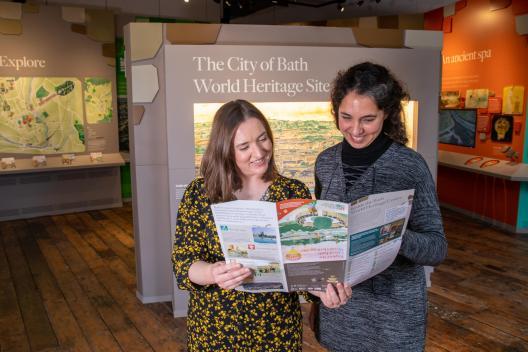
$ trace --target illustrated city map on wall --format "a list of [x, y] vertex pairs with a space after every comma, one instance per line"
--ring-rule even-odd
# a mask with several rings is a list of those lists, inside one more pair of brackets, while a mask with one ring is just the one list
[[84, 99], [86, 106], [86, 116], [88, 124], [107, 123], [111, 122], [112, 116], [112, 87], [111, 82], [109, 79], [93, 77], [89, 77], [84, 79], [83, 85], [84, 89]]
[[[318, 154], [325, 149], [341, 141], [343, 137], [337, 129], [334, 122], [329, 102], [266, 102], [264, 103], [255, 103], [256, 107], [263, 112], [270, 124], [274, 136], [275, 144], [274, 150], [276, 163], [280, 173], [285, 176], [298, 179], [304, 182], [313, 193], [314, 187], [314, 178], [313, 173], [315, 161]], [[198, 176], [201, 161], [206, 148], [214, 115], [222, 104], [212, 103], [204, 103], [202, 104], [194, 104], [195, 168]]]
[[22, 77], [18, 78], [10, 77], [0, 77], [0, 153], [47, 154], [70, 152], [85, 152], [84, 138], [82, 86], [79, 79], [70, 77]]
[[45, 154], [78, 153], [86, 151], [85, 142], [84, 111], [86, 111], [86, 121], [90, 124], [111, 122], [113, 109], [112, 100], [112, 88], [111, 81], [105, 78], [89, 77], [81, 79], [74, 77], [0, 77], [0, 153], [35, 154]]

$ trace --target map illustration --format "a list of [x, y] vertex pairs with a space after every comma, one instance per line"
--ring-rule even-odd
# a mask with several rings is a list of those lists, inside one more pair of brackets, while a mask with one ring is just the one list
[[89, 77], [84, 79], [83, 89], [84, 87], [84, 99], [86, 106], [86, 114], [88, 124], [107, 123], [111, 122], [113, 113], [112, 106], [112, 87], [110, 79], [91, 77]]
[[439, 113], [439, 142], [442, 143], [451, 144], [469, 147], [474, 147], [475, 143], [476, 125], [476, 110], [466, 109], [441, 109]]
[[81, 83], [79, 79], [70, 77], [0, 77], [0, 153], [43, 154], [76, 153], [85, 151], [83, 117], [83, 105]]
[[[265, 103], [255, 103], [256, 107], [263, 112], [270, 124], [273, 132], [275, 143], [275, 160], [280, 173], [285, 176], [302, 180], [309, 188], [313, 194], [314, 188], [314, 177], [313, 173], [316, 157], [325, 149], [341, 141], [343, 137], [336, 127], [331, 111], [330, 102], [267, 102]], [[194, 104], [195, 166], [197, 176], [199, 173], [199, 167], [206, 148], [214, 114], [223, 104], [209, 103], [207, 104]]]

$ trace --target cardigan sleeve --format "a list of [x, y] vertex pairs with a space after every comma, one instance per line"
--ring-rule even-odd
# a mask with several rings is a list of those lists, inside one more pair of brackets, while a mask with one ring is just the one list
[[415, 193], [411, 212], [407, 228], [403, 236], [400, 254], [417, 264], [434, 266], [439, 264], [443, 261], [447, 254], [447, 243], [444, 232], [441, 215], [434, 183], [428, 168], [424, 160], [420, 157], [413, 173], [415, 177]]
[[205, 223], [201, 215], [203, 205], [200, 200], [200, 183], [195, 179], [187, 188], [179, 205], [176, 226], [175, 239], [172, 256], [173, 269], [176, 279], [179, 288], [183, 290], [201, 290], [206, 289], [209, 285], [204, 286], [198, 285], [190, 281], [188, 274], [191, 265], [198, 261], [207, 261], [208, 257], [206, 252], [205, 227]]

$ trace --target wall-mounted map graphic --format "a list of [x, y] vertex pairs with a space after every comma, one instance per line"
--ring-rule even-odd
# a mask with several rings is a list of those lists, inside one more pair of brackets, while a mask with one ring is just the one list
[[105, 123], [110, 123], [112, 118], [112, 87], [111, 82], [109, 79], [93, 77], [88, 77], [84, 79], [83, 89], [84, 87], [84, 100], [86, 104], [86, 116], [88, 124]]
[[[270, 123], [275, 142], [275, 158], [279, 172], [285, 176], [302, 180], [313, 192], [314, 186], [314, 178], [313, 173], [315, 161], [318, 154], [325, 149], [341, 141], [343, 137], [335, 125], [329, 102], [266, 102], [264, 103], [254, 103], [257, 108], [262, 111]], [[214, 114], [222, 104], [217, 103], [194, 104], [195, 165], [196, 172], [199, 176], [199, 167], [206, 148]]]
[[0, 153], [47, 154], [85, 152], [84, 141], [83, 106], [81, 82], [78, 78], [66, 77], [0, 77]]

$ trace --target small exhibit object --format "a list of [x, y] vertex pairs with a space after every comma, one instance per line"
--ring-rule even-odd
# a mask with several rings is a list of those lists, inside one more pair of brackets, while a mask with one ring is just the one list
[[16, 168], [15, 158], [13, 157], [7, 157], [5, 158], [1, 158], [0, 163], [1, 168], [4, 169], [12, 168]]
[[493, 114], [498, 113], [496, 114], [500, 114], [502, 111], [502, 99], [499, 97], [489, 97], [488, 100], [488, 113]]
[[518, 162], [519, 158], [519, 153], [516, 151], [510, 146], [506, 146], [502, 148], [501, 151], [506, 157], [508, 157], [511, 162]]
[[74, 160], [75, 160], [75, 154], [62, 154], [62, 164], [65, 165], [72, 165]]
[[102, 162], [103, 160], [103, 153], [101, 152], [91, 152], [90, 155], [90, 160], [93, 162]]
[[481, 133], [489, 133], [489, 129], [490, 121], [489, 115], [485, 114], [479, 114], [477, 120], [477, 131]]
[[514, 121], [514, 131], [516, 135], [519, 135], [521, 133], [522, 127], [522, 122], [520, 121]]
[[480, 165], [480, 168], [485, 168], [493, 166], [500, 163], [500, 161], [496, 159], [492, 159], [484, 162]]
[[503, 88], [503, 95], [502, 114], [522, 114], [523, 110], [524, 98], [524, 86], [507, 86]]
[[37, 155], [32, 157], [32, 165], [35, 167], [39, 167], [46, 166], [47, 164], [47, 160], [45, 155]]
[[466, 160], [464, 164], [467, 165], [471, 165], [479, 162], [483, 160], [484, 158], [481, 156], [475, 156], [477, 157], [468, 158], [470, 159]]
[[492, 123], [491, 140], [498, 142], [512, 142], [513, 126], [513, 115], [495, 115], [493, 118]]

